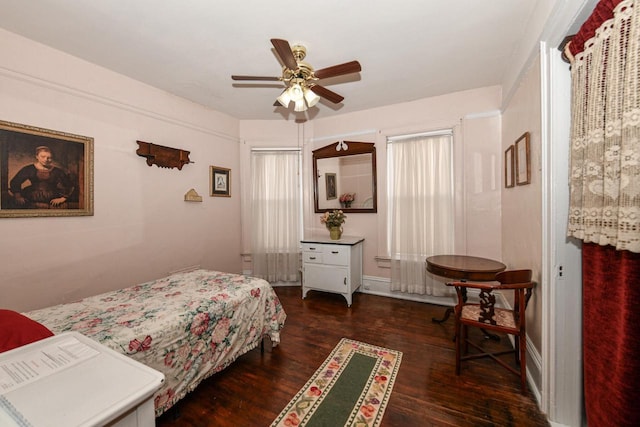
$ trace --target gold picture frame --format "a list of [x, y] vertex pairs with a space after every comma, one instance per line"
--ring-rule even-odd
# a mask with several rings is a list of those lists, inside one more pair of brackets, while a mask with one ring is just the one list
[[514, 161], [514, 145], [510, 145], [505, 151], [504, 160], [504, 172], [505, 188], [511, 188], [515, 186]]
[[231, 169], [220, 167], [214, 166], [210, 166], [210, 196], [215, 197], [231, 197]]
[[0, 121], [0, 217], [38, 217], [89, 216], [94, 215], [93, 183], [94, 161], [94, 138], [5, 121]]
[[515, 167], [516, 185], [525, 185], [530, 183], [531, 179], [530, 140], [530, 136], [529, 132], [526, 132], [515, 141]]

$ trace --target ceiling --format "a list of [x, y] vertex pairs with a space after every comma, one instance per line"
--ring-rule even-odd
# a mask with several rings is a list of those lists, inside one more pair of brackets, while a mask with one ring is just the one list
[[[522, 37], [538, 0], [459, 0], [455, 1], [415, 0], [328, 0], [312, 1], [254, 0], [232, 1], [197, 0], [102, 0], [0, 0], [0, 27], [239, 119], [295, 120], [301, 113], [309, 120], [470, 89], [500, 84]], [[285, 86], [280, 82], [239, 82], [230, 80], [232, 74], [279, 77], [282, 66], [270, 41], [272, 37], [307, 47], [306, 61], [317, 70], [357, 59], [363, 65], [360, 73], [320, 80], [322, 85], [346, 98], [341, 104], [333, 104], [325, 100], [304, 113], [272, 105]]]

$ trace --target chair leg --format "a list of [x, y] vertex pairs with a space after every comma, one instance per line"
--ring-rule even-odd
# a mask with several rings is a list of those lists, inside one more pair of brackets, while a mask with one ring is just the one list
[[464, 346], [463, 350], [463, 354], [468, 354], [469, 345], [467, 340], [468, 338], [468, 329], [467, 325], [462, 324], [462, 343]]
[[462, 326], [460, 322], [456, 318], [455, 331], [455, 338], [456, 360], [456, 375], [460, 375], [461, 353], [461, 342], [463, 338], [461, 335], [462, 330]]
[[514, 351], [515, 361], [516, 365], [519, 366], [521, 365], [520, 348], [519, 344], [520, 340], [518, 335], [514, 335], [514, 345], [515, 353]]
[[520, 354], [520, 360], [521, 382], [521, 388], [522, 394], [526, 394], [526, 336], [519, 336], [519, 351], [515, 351]]

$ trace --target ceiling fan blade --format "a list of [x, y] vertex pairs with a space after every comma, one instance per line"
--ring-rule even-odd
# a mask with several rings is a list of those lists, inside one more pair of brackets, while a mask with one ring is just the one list
[[286, 67], [292, 70], [297, 70], [298, 66], [297, 62], [294, 56], [289, 43], [285, 40], [279, 39], [270, 39], [278, 55], [283, 62]]
[[313, 92], [322, 97], [336, 104], [341, 103], [344, 97], [322, 86], [318, 85], [314, 85], [310, 87]]
[[353, 73], [361, 71], [361, 64], [357, 61], [353, 61], [345, 63], [325, 68], [315, 71], [314, 75], [319, 79], [333, 77]]
[[230, 77], [234, 80], [239, 80], [243, 81], [246, 80], [271, 81], [277, 81], [282, 80], [278, 77], [254, 76], [234, 75], [233, 75]]

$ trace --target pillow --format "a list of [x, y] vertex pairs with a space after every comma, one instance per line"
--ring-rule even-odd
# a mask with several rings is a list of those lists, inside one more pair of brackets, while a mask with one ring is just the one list
[[0, 309], [0, 353], [55, 335], [50, 330], [43, 325], [17, 312], [10, 310]]

